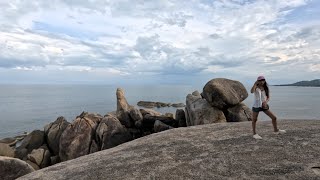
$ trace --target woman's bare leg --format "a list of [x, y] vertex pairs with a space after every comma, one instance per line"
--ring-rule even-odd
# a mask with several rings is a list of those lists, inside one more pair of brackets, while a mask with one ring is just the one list
[[256, 133], [256, 123], [258, 119], [259, 112], [253, 112], [252, 115], [253, 115], [252, 118], [252, 123], [253, 135], [257, 134]]
[[272, 119], [272, 123], [274, 128], [274, 132], [277, 132], [278, 131], [277, 124], [277, 117], [269, 110], [265, 110], [267, 111], [262, 111]]

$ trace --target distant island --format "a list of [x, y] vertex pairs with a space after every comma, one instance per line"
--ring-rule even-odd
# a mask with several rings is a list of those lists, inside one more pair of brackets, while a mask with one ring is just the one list
[[291, 84], [273, 85], [276, 86], [295, 86], [310, 87], [320, 87], [320, 79], [314, 79], [316, 80], [306, 81], [301, 81]]

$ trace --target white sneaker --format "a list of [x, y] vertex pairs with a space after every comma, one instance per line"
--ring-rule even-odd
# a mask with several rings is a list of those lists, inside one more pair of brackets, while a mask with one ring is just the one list
[[278, 129], [278, 131], [276, 132], [273, 133], [275, 134], [283, 134], [287, 132], [284, 130]]
[[261, 139], [263, 138], [259, 135], [258, 134], [254, 134], [253, 137], [255, 139]]

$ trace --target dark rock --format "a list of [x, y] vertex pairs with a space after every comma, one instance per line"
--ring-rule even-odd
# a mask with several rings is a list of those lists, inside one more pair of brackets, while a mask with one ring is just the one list
[[161, 114], [161, 113], [151, 109], [140, 109], [140, 111], [143, 117], [148, 114], [150, 114], [152, 116], [160, 116]]
[[211, 106], [204, 98], [203, 100], [199, 94], [199, 93], [194, 92], [195, 95], [189, 94], [187, 95], [186, 100], [186, 120], [187, 126], [199, 125], [203, 124], [220, 123], [227, 122], [225, 116], [222, 111], [216, 108]]
[[17, 158], [24, 160], [26, 160], [28, 152], [28, 149], [24, 148], [16, 148], [14, 151], [14, 157]]
[[34, 149], [38, 149], [44, 142], [44, 132], [39, 130], [34, 130], [25, 137], [22, 141], [20, 145], [20, 146], [17, 147], [17, 149], [21, 149], [26, 148], [28, 151], [28, 153], [32, 151]]
[[152, 130], [154, 126], [155, 121], [158, 120], [164, 123], [173, 127], [178, 127], [178, 122], [174, 119], [172, 117], [162, 116], [151, 116], [150, 114], [146, 114], [148, 115], [145, 115], [143, 120], [142, 122], [142, 126], [145, 130], [146, 129]]
[[44, 127], [45, 138], [48, 145], [48, 146], [53, 153], [55, 155], [59, 155], [59, 147], [60, 139], [61, 135], [66, 128], [70, 123], [66, 121], [67, 120], [63, 117], [58, 117], [57, 120], [49, 124]]
[[156, 120], [154, 124], [154, 131], [155, 133], [163, 131], [170, 129], [172, 129], [174, 128], [170, 126], [166, 124], [165, 124], [162, 122], [158, 120]]
[[236, 122], [251, 121], [252, 119], [252, 110], [245, 105], [244, 103], [241, 103], [231, 108], [229, 108], [225, 111], [225, 115], [228, 122]]
[[57, 155], [55, 156], [51, 156], [50, 159], [51, 165], [57, 164], [57, 163], [61, 162], [60, 159], [61, 158]]
[[98, 127], [96, 131], [96, 138], [101, 145], [101, 150], [102, 150], [114, 147], [125, 142], [132, 140], [132, 137], [125, 127], [123, 126], [117, 118], [109, 115], [107, 115], [107, 116], [103, 118]]
[[176, 116], [175, 114], [176, 119], [178, 122], [178, 126], [181, 127], [185, 127], [188, 125], [186, 124], [185, 111], [182, 109], [177, 109], [176, 112]]
[[136, 104], [139, 106], [141, 106], [147, 108], [153, 108], [157, 106], [158, 105], [154, 102], [146, 101], [140, 101]]
[[180, 107], [185, 107], [185, 104], [181, 103], [175, 103], [170, 106], [175, 107], [177, 108]]
[[90, 147], [90, 151], [89, 152], [90, 154], [93, 153], [97, 152], [102, 148], [100, 147], [99, 146], [96, 142], [95, 140], [92, 140]]
[[211, 80], [204, 86], [202, 94], [209, 104], [220, 109], [225, 109], [229, 107], [232, 107], [238, 104], [248, 97], [248, 94], [243, 84], [238, 81], [231, 80], [222, 78], [216, 78], [218, 79], [213, 79]]
[[19, 159], [9, 157], [1, 156], [0, 157], [0, 176], [2, 180], [13, 180], [17, 178], [27, 174], [33, 172], [34, 170], [29, 164]]
[[59, 150], [59, 154], [61, 161], [64, 161], [76, 158], [90, 153], [90, 147], [92, 139], [94, 136], [95, 131], [98, 123], [102, 120], [102, 116], [98, 114], [96, 114], [83, 113], [79, 116], [70, 124], [67, 127], [63, 132], [60, 138]]

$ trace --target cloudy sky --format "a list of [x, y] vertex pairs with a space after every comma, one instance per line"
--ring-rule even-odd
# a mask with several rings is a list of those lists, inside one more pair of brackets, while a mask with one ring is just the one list
[[244, 83], [252, 83], [258, 75], [264, 74], [270, 83], [283, 83], [320, 78], [320, 0], [158, 0], [55, 0], [51, 1], [39, 0], [0, 0], [0, 83], [74, 83], [105, 84], [129, 83], [182, 84], [203, 83], [213, 78], [224, 77], [238, 80]]

